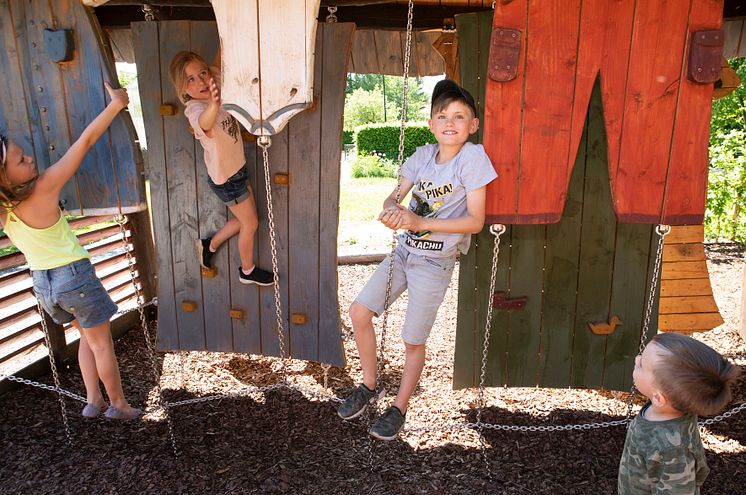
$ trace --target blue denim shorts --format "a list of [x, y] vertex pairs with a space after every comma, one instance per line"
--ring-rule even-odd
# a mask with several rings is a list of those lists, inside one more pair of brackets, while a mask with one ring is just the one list
[[240, 203], [247, 199], [250, 195], [248, 188], [248, 171], [245, 165], [232, 176], [224, 184], [216, 185], [208, 175], [208, 183], [213, 192], [228, 206], [232, 206]]
[[117, 307], [96, 275], [90, 260], [85, 258], [63, 266], [46, 270], [36, 270], [32, 271], [34, 293], [44, 309], [57, 324], [65, 324], [77, 319], [83, 328], [91, 328], [107, 321], [116, 313]]

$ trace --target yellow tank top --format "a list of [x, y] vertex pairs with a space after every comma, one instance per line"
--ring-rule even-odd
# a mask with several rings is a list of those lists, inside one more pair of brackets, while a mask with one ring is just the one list
[[27, 225], [10, 210], [6, 210], [7, 214], [4, 230], [11, 241], [25, 256], [31, 270], [43, 270], [60, 267], [82, 259], [90, 257], [89, 253], [83, 248], [67, 222], [60, 211], [60, 218], [54, 225], [42, 229], [32, 228]]

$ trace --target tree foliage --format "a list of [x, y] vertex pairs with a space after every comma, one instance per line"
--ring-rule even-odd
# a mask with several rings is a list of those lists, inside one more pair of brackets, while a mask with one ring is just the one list
[[733, 93], [721, 99], [714, 101], [710, 130], [709, 171], [705, 228], [706, 236], [710, 238], [725, 238], [746, 243], [746, 159], [744, 154], [746, 145], [746, 94], [746, 58], [737, 58], [729, 61], [743, 82]]

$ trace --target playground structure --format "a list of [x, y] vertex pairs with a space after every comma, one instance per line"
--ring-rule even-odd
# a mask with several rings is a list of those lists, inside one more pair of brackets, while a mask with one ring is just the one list
[[[530, 293], [523, 308], [497, 306], [493, 327], [503, 332], [505, 345], [490, 348], [488, 384], [628, 388], [631, 362], [636, 350], [655, 241], [650, 225], [622, 226], [614, 221], [607, 164], [603, 147], [607, 140], [599, 88], [587, 117], [573, 120], [574, 138], [583, 152], [571, 161], [572, 145], [567, 145], [564, 180], [579, 196], [568, 195], [576, 210], [562, 206], [572, 225], [569, 235], [561, 221], [556, 226], [516, 225], [509, 230], [510, 250], [502, 259], [503, 303]], [[216, 26], [208, 21], [144, 21], [131, 26], [135, 58], [143, 54], [141, 91], [149, 142], [147, 172], [154, 190], [154, 229], [156, 233], [159, 303], [159, 344], [162, 349], [229, 350], [277, 355], [279, 348], [273, 330], [272, 297], [260, 290], [237, 287], [228, 277], [227, 261], [236, 250], [222, 254], [216, 273], [200, 273], [188, 241], [217, 223], [224, 214], [198, 186], [204, 183], [198, 150], [178, 112], [174, 94], [159, 70], [183, 44], [208, 54], [217, 48]], [[336, 227], [344, 77], [355, 26], [338, 23], [321, 27], [316, 34], [314, 106], [296, 116], [274, 140], [270, 155], [280, 228], [281, 275], [290, 356], [340, 365], [342, 361], [336, 283]], [[481, 343], [485, 293], [485, 246], [490, 239], [486, 230], [462, 265], [460, 314], [454, 380], [457, 387], [476, 384], [476, 363], [468, 358]], [[479, 98], [481, 112], [489, 107], [487, 63], [494, 23], [504, 21], [482, 5], [484, 13], [456, 15], [461, 82]], [[560, 323], [571, 320], [562, 308], [573, 306], [571, 301], [548, 299], [559, 295], [543, 283], [552, 273], [552, 266], [539, 263], [554, 260], [546, 240], [574, 238], [581, 242], [570, 242], [556, 259], [574, 259], [577, 264], [556, 275], [558, 283], [587, 272], [591, 297], [607, 302], [598, 309], [591, 302], [576, 303], [571, 336], [587, 343], [548, 348], [542, 337], [550, 334], [548, 310], [558, 312]], [[106, 72], [99, 67], [87, 79], [91, 86], [78, 86], [80, 80], [72, 77], [57, 90], [61, 98], [46, 97], [51, 91], [40, 83], [42, 97], [31, 91], [2, 100], [5, 125], [20, 121], [7, 108], [23, 113], [24, 106], [10, 106], [9, 101], [25, 101], [25, 107], [62, 121], [71, 107], [83, 107], [65, 99], [78, 95], [82, 100]], [[135, 168], [113, 182], [120, 185], [100, 203], [88, 202], [100, 188], [78, 186], [68, 201], [83, 213], [133, 211], [143, 208], [142, 195], [125, 196], [126, 178], [139, 177], [137, 151], [129, 129], [131, 159], [109, 158], [111, 164], [131, 164]], [[26, 47], [7, 66], [14, 67], [19, 88], [29, 88], [24, 79], [46, 69], [39, 82], [53, 81], [55, 65], [64, 74], [77, 62], [86, 68], [95, 55], [58, 61], [42, 59], [43, 28], [31, 29]], [[16, 15], [13, 33], [26, 32], [27, 26], [59, 26], [64, 19], [81, 19], [70, 31], [83, 33], [86, 19], [95, 28], [97, 19], [75, 2], [57, 1], [49, 11], [24, 10], [26, 3], [8, 2]], [[27, 117], [25, 125], [32, 130], [33, 142], [23, 143], [48, 160], [38, 159], [40, 166], [55, 159], [50, 153], [65, 146], [49, 129], [65, 129], [64, 125], [46, 127], [45, 121]], [[581, 266], [586, 259], [578, 215], [585, 211], [595, 214], [599, 228], [615, 229], [613, 236], [597, 232], [588, 240], [601, 255], [592, 257], [593, 263]], [[615, 298], [627, 297], [619, 333], [599, 336], [588, 329], [587, 322], [611, 321]], [[252, 138], [246, 137], [246, 151], [255, 168], [254, 181], [262, 181], [259, 164], [261, 152]], [[111, 63], [101, 29], [92, 30], [103, 60]], [[325, 45], [349, 47], [339, 57], [323, 57]], [[258, 257], [267, 256], [266, 227], [263, 222]], [[506, 13], [525, 1], [499, 4], [497, 13]], [[646, 217], [642, 220], [675, 222], [679, 217]], [[526, 336], [521, 325], [532, 329], [538, 322], [539, 334]], [[485, 114], [482, 133], [496, 128]], [[535, 381], [543, 373], [556, 377], [556, 382]], [[683, 221], [692, 221], [702, 212], [694, 208]], [[292, 278], [293, 266], [301, 266], [302, 277]], [[682, 37], [680, 68], [684, 66], [685, 41]], [[128, 191], [138, 191], [142, 183], [135, 179]], [[3, 40], [11, 39], [9, 28], [3, 25]], [[94, 167], [108, 166], [106, 158], [99, 158]], [[595, 185], [588, 195], [578, 184]], [[112, 141], [128, 134], [112, 130]], [[544, 180], [555, 189], [563, 180]], [[578, 359], [583, 355], [604, 358], [597, 361]], [[707, 27], [715, 29], [720, 20], [719, 14]], [[543, 214], [541, 222], [561, 219]], [[155, 272], [142, 272], [140, 278], [154, 277]], [[264, 183], [255, 182], [254, 191], [262, 191]], [[567, 380], [555, 371], [567, 368]], [[478, 288], [473, 298], [464, 288]], [[571, 356], [576, 356], [571, 367], [565, 365]], [[306, 201], [309, 193], [319, 201]], [[168, 174], [170, 165], [180, 168]], [[152, 47], [159, 47], [157, 60]], [[163, 137], [158, 144], [158, 126]], [[542, 182], [536, 173], [534, 185]], [[612, 245], [600, 241], [613, 238]], [[308, 271], [308, 262], [317, 269]]]

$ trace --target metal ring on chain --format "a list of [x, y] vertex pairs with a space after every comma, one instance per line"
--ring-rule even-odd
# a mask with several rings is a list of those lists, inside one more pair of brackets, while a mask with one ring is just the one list
[[326, 18], [326, 22], [329, 23], [335, 23], [337, 22], [337, 18], [335, 14], [336, 14], [337, 8], [336, 6], [329, 6], [327, 8], [328, 10], [328, 14]]

